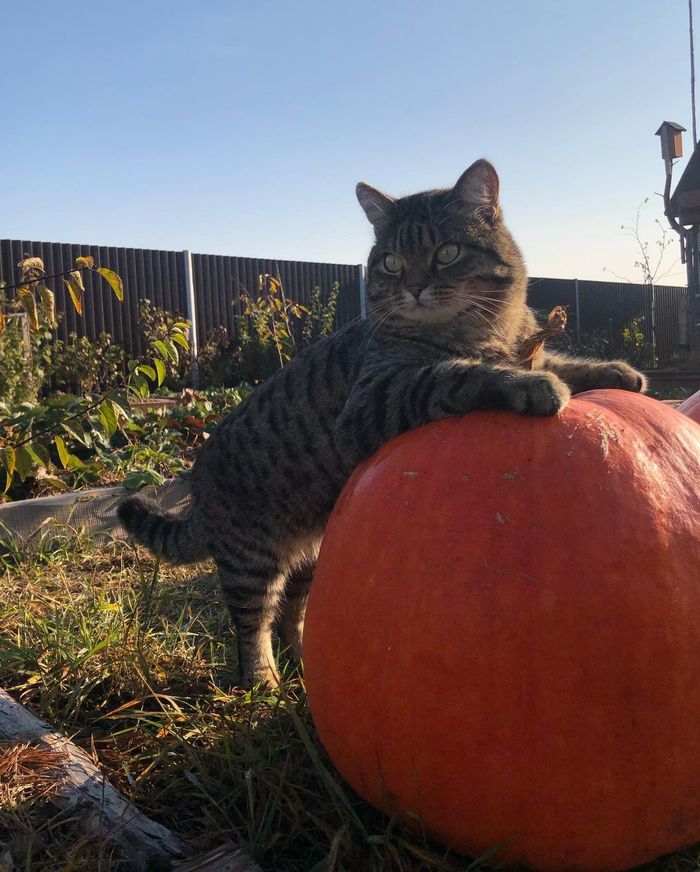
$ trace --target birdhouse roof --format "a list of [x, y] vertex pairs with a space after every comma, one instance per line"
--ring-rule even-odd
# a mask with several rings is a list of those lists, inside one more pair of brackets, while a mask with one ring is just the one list
[[683, 132], [686, 131], [686, 128], [679, 124], [675, 122], [664, 121], [660, 126], [655, 135], [660, 135], [665, 127], [667, 126], [677, 131]]

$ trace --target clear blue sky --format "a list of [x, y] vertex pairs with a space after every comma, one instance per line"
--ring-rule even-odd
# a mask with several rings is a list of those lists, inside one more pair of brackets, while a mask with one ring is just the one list
[[[385, 0], [271, 2], [264, 0], [57, 2], [27, 2], [2, 5], [3, 135], [0, 139], [0, 237], [176, 249], [239, 255], [358, 263], [365, 260], [372, 233], [354, 197], [354, 185], [361, 178], [395, 195], [452, 184], [473, 159], [487, 156], [500, 172], [504, 213], [526, 256], [531, 274], [604, 279], [603, 266], [633, 277], [635, 250], [620, 228], [648, 195], [649, 239], [655, 239], [651, 217], [659, 215], [663, 170], [655, 129], [664, 118], [685, 124], [686, 156], [691, 149], [687, 0]], [[683, 268], [677, 264], [673, 281], [684, 280]]]

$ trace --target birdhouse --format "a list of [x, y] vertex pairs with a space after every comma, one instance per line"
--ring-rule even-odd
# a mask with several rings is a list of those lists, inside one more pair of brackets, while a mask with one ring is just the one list
[[683, 153], [682, 146], [682, 134], [686, 129], [681, 125], [674, 122], [664, 121], [655, 134], [661, 137], [661, 146], [662, 158], [666, 161], [682, 157]]

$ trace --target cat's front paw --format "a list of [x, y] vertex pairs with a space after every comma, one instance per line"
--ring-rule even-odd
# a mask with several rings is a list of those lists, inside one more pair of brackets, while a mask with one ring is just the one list
[[547, 416], [557, 414], [566, 406], [570, 398], [570, 391], [566, 384], [552, 372], [521, 372], [513, 375], [502, 388], [502, 394], [506, 407], [521, 414], [537, 416]]
[[645, 392], [647, 387], [647, 380], [644, 375], [622, 360], [613, 360], [600, 363], [596, 368], [595, 386], [600, 389], [609, 388], [620, 389], [635, 392]]

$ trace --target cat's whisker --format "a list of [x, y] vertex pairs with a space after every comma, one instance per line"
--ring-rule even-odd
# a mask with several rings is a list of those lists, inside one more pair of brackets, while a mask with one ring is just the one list
[[494, 326], [492, 323], [482, 312], [475, 308], [471, 308], [473, 309], [464, 310], [464, 314], [468, 315], [473, 314], [477, 316], [483, 320], [486, 324], [491, 332], [493, 332], [496, 336], [500, 335], [499, 331]]
[[360, 359], [364, 359], [369, 351], [372, 343], [379, 329], [392, 313], [388, 312], [374, 324], [372, 329], [363, 342], [359, 350], [358, 355]]
[[395, 313], [396, 309], [390, 307], [382, 316], [377, 319], [375, 323], [371, 326], [370, 331], [360, 347], [359, 354], [360, 358], [364, 358], [368, 352], [371, 344], [375, 337], [379, 329], [382, 325], [391, 315]]
[[469, 301], [469, 303], [467, 304], [486, 312], [495, 317], [499, 315], [500, 311], [498, 308], [489, 306], [479, 302], [473, 301]]
[[467, 304], [479, 309], [485, 311], [494, 316], [497, 316], [502, 313], [502, 308], [488, 304], [481, 301], [470, 298], [467, 302]]
[[492, 298], [480, 295], [476, 295], [467, 292], [467, 293], [459, 295], [460, 302], [482, 306], [483, 308], [493, 310], [494, 314], [502, 310], [501, 303], [492, 299]]
[[462, 311], [467, 314], [471, 311], [479, 311], [486, 314], [492, 319], [497, 320], [499, 315], [498, 311], [492, 309], [476, 303], [472, 301], [462, 305]]
[[345, 328], [349, 327], [369, 318], [369, 316], [381, 313], [386, 308], [386, 301], [380, 301], [379, 303], [367, 304], [365, 308], [365, 312], [357, 315], [342, 325]]
[[507, 337], [502, 328], [495, 323], [496, 318], [498, 313], [494, 312], [473, 300], [469, 300], [470, 305], [462, 309], [462, 313], [468, 316], [472, 314], [476, 315], [484, 321], [493, 335], [507, 342]]

